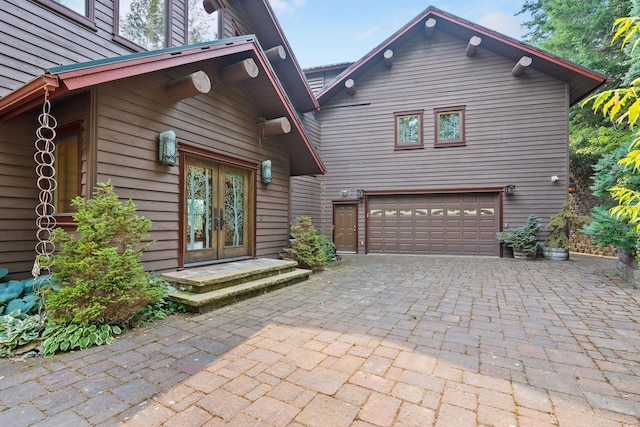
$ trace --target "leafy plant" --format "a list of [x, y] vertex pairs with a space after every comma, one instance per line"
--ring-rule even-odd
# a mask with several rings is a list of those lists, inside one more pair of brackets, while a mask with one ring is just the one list
[[117, 335], [122, 332], [121, 328], [117, 326], [101, 325], [83, 325], [79, 324], [63, 325], [49, 323], [42, 335], [44, 356], [47, 357], [53, 356], [56, 352], [61, 351], [81, 350], [93, 346], [112, 343], [115, 339], [112, 335]]
[[9, 314], [18, 310], [24, 314], [34, 314], [38, 307], [38, 303], [40, 299], [36, 292], [34, 292], [34, 286], [38, 279], [47, 279], [50, 276], [41, 276], [37, 279], [33, 278], [21, 280], [14, 280], [0, 284], [0, 314]]
[[551, 217], [549, 223], [545, 226], [552, 231], [545, 241], [544, 245], [548, 248], [554, 248], [571, 249], [571, 244], [567, 232], [571, 221], [575, 219], [576, 215], [571, 210], [572, 201], [570, 200], [564, 203], [559, 213]]
[[[310, 217], [306, 216], [299, 216], [291, 228], [291, 235], [292, 239], [289, 246], [281, 252], [280, 257], [284, 259], [297, 261], [300, 268], [310, 269], [314, 271], [322, 270], [333, 258], [333, 244], [324, 236], [318, 235]], [[332, 254], [328, 258], [328, 252]]]
[[7, 315], [0, 316], [0, 357], [12, 356], [16, 348], [38, 339], [45, 322], [44, 318], [39, 315], [28, 315], [18, 311]]
[[608, 197], [610, 187], [621, 186], [634, 189], [640, 189], [640, 175], [631, 173], [626, 168], [619, 164], [619, 160], [626, 155], [630, 142], [626, 142], [612, 153], [605, 155], [594, 167], [593, 184], [591, 188], [595, 196], [606, 197], [610, 200], [601, 206], [596, 207], [592, 210], [588, 224], [582, 227], [581, 231], [589, 236], [593, 244], [601, 246], [613, 246], [635, 255], [637, 242], [640, 234], [626, 217], [614, 215], [610, 209], [616, 204]]
[[513, 249], [524, 253], [525, 254], [535, 254], [542, 243], [537, 240], [537, 236], [541, 228], [540, 221], [538, 217], [534, 214], [531, 214], [526, 225], [520, 227], [514, 228], [509, 232], [498, 232], [497, 235], [498, 241]]
[[49, 319], [55, 324], [66, 325], [73, 323], [85, 325], [105, 325], [126, 324], [148, 305], [159, 301], [162, 296], [162, 289], [150, 285], [149, 277], [141, 262], [142, 252], [155, 242], [141, 244], [151, 227], [151, 221], [137, 215], [135, 206], [131, 200], [121, 204], [110, 183], [99, 183], [91, 200], [76, 197], [71, 203], [78, 208], [74, 218], [77, 222], [77, 233], [71, 234], [58, 227], [54, 232], [51, 240], [60, 245], [60, 251], [56, 258], [53, 273], [60, 290], [45, 294]]
[[165, 318], [169, 315], [180, 312], [183, 313], [187, 311], [186, 306], [166, 299], [169, 293], [176, 291], [177, 290], [165, 280], [160, 277], [157, 277], [150, 279], [150, 286], [159, 288], [162, 290], [163, 294], [162, 298], [158, 301], [148, 305], [131, 320], [130, 325], [131, 326], [135, 327], [150, 323]]

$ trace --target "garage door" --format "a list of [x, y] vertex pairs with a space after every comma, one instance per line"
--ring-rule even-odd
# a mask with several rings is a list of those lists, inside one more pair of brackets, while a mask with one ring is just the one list
[[497, 193], [473, 193], [471, 194], [437, 194], [419, 195], [373, 196], [368, 197], [368, 248], [370, 253], [443, 254], [484, 255], [499, 256], [499, 245], [496, 238], [496, 233], [499, 229], [499, 199]]

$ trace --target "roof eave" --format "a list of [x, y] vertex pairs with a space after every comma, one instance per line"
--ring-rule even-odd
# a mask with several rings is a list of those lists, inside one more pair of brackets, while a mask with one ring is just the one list
[[321, 105], [334, 95], [343, 82], [367, 66], [370, 61], [381, 60], [380, 53], [386, 49], [425, 19], [431, 16], [444, 19], [455, 25], [462, 27], [521, 51], [563, 68], [572, 73], [578, 74], [593, 81], [593, 89], [572, 101], [572, 105], [607, 82], [608, 78], [603, 75], [534, 47], [468, 21], [450, 14], [432, 6], [425, 10], [367, 54], [342, 73], [330, 84], [317, 94], [318, 103]]
[[54, 75], [45, 74], [34, 79], [19, 88], [0, 98], [0, 123], [42, 104], [49, 94], [57, 90], [60, 86], [58, 77]]

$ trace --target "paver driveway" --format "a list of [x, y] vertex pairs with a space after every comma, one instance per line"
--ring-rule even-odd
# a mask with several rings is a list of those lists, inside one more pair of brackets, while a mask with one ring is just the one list
[[441, 426], [607, 426], [640, 425], [640, 293], [614, 275], [615, 260], [573, 255], [570, 262], [530, 261], [457, 257], [348, 256], [327, 271], [313, 276], [309, 281], [203, 315], [179, 315], [120, 337], [115, 344], [47, 359], [37, 358], [20, 361], [0, 361], [0, 426], [53, 425], [78, 427], [83, 425], [260, 426], [436, 425]]

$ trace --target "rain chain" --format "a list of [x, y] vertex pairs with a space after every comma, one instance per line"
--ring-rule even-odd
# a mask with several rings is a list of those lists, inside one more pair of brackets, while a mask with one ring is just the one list
[[43, 310], [44, 293], [52, 287], [52, 281], [51, 270], [55, 246], [51, 241], [51, 235], [56, 225], [53, 197], [56, 187], [54, 163], [55, 159], [54, 153], [55, 149], [54, 141], [56, 134], [57, 121], [50, 113], [51, 105], [48, 99], [48, 92], [45, 88], [45, 100], [42, 111], [38, 118], [40, 126], [36, 131], [36, 138], [34, 159], [36, 163], [37, 184], [39, 191], [39, 203], [36, 207], [36, 234], [37, 242], [35, 247], [36, 255], [32, 273], [36, 280], [34, 284], [34, 291], [40, 293], [40, 310]]

